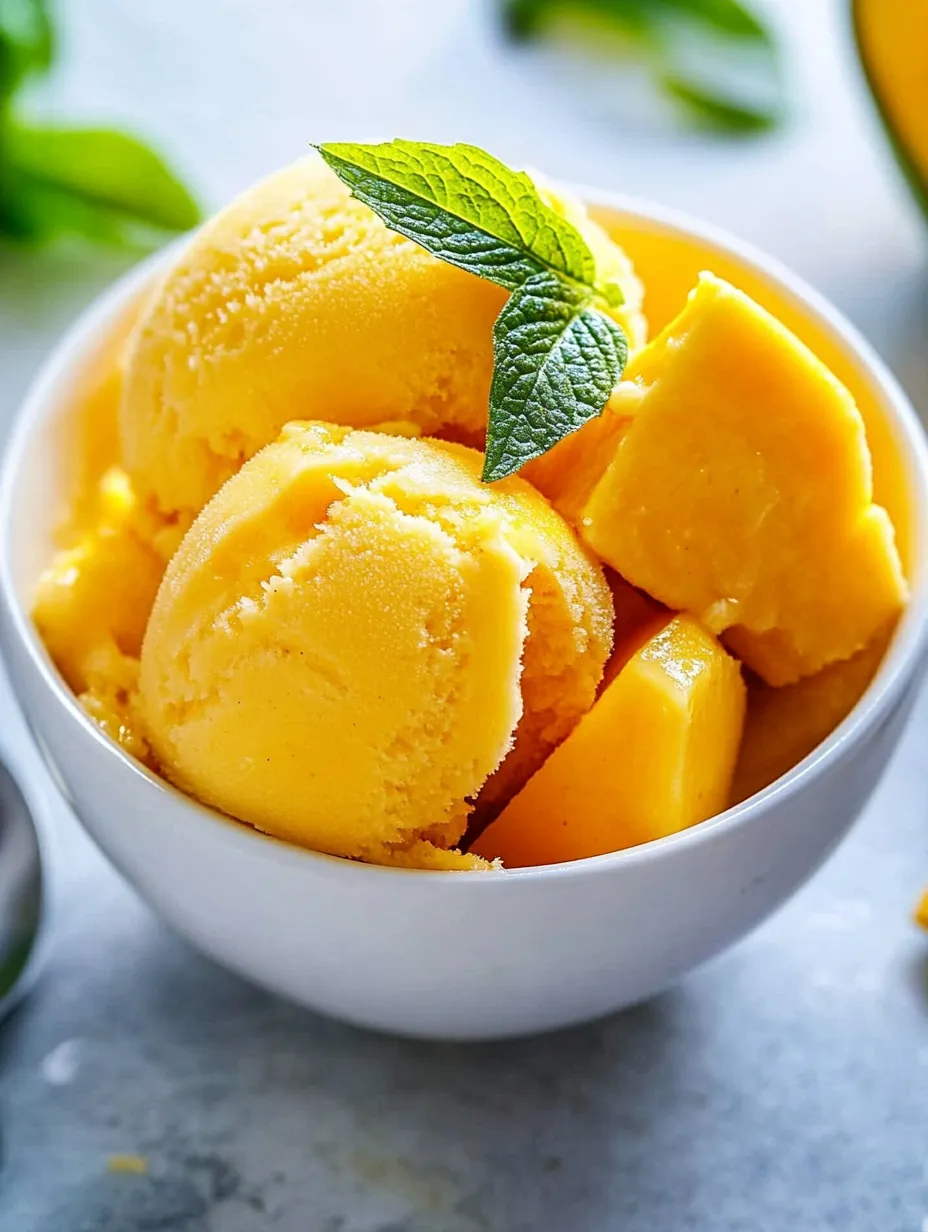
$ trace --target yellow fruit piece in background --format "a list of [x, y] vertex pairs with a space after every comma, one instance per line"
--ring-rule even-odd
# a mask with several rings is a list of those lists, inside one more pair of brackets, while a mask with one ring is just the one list
[[853, 9], [857, 43], [869, 83], [903, 167], [924, 207], [928, 212], [928, 0], [854, 0]]
[[857, 652], [902, 608], [907, 592], [888, 514], [872, 502], [871, 464], [863, 423], [850, 394], [798, 339], [748, 297], [720, 279], [704, 273], [682, 313], [631, 362], [626, 376], [637, 389], [638, 404], [610, 465], [585, 506], [580, 533], [598, 555], [631, 582], [673, 609], [690, 611], [770, 684], [783, 685]]
[[745, 690], [738, 665], [712, 635], [688, 616], [674, 617], [633, 653], [591, 709], [499, 817], [474, 844], [473, 850], [488, 859], [500, 857], [507, 868], [579, 859], [643, 843], [675, 832], [715, 814], [726, 806], [743, 723]]
[[123, 1173], [145, 1175], [148, 1171], [148, 1160], [145, 1156], [134, 1154], [116, 1154], [109, 1156], [107, 1162], [107, 1170], [112, 1173]]
[[923, 928], [928, 930], [928, 891], [925, 892], [916, 910], [915, 917], [916, 922]]

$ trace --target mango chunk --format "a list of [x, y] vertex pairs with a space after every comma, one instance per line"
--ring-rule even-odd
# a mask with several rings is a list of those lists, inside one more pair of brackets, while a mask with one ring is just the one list
[[519, 867], [579, 859], [643, 843], [676, 832], [711, 816], [726, 806], [743, 724], [746, 691], [738, 664], [702, 626], [686, 615], [667, 620], [640, 645], [641, 628], [630, 635], [640, 643], [577, 726], [471, 848], [486, 859], [501, 858], [506, 867]]
[[914, 918], [916, 922], [923, 928], [928, 930], [928, 891], [926, 891], [917, 906]]
[[852, 8], [855, 33], [863, 67], [896, 156], [927, 216], [928, 212], [928, 76], [928, 5], [922, 0], [853, 0]]
[[609, 465], [618, 445], [630, 423], [630, 414], [637, 410], [640, 394], [637, 386], [623, 381], [614, 391], [602, 413], [557, 443], [551, 450], [526, 464], [519, 473], [539, 490], [566, 520], [576, 525], [592, 492]]
[[605, 575], [612, 595], [614, 612], [612, 652], [606, 662], [599, 688], [600, 693], [612, 682], [635, 652], [651, 637], [658, 633], [675, 615], [644, 592], [633, 587], [621, 576], [607, 569]]
[[590, 547], [629, 581], [673, 609], [691, 612], [769, 684], [785, 685], [861, 650], [900, 611], [907, 594], [890, 518], [872, 499], [871, 461], [861, 417], [849, 392], [794, 335], [745, 295], [713, 275], [703, 274], [682, 313], [634, 359], [626, 373], [637, 390], [637, 406], [582, 514], [579, 531]]
[[743, 738], [733, 782], [730, 803], [735, 805], [766, 787], [795, 766], [817, 747], [846, 717], [868, 687], [886, 650], [888, 633], [879, 634], [861, 651], [847, 660], [835, 663], [815, 674], [785, 687], [774, 688], [755, 678], [748, 683], [748, 703]]
[[150, 611], [164, 571], [163, 561], [136, 531], [137, 503], [125, 473], [113, 467], [102, 476], [88, 503], [88, 526], [74, 544], [59, 552], [38, 581], [33, 616], [50, 654], [70, 687], [79, 694], [91, 687], [95, 672], [95, 661], [101, 647], [137, 659]]

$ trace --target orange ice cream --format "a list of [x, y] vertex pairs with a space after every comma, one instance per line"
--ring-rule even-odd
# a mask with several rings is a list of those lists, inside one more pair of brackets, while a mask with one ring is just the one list
[[[130, 346], [121, 419], [124, 462], [143, 499], [187, 524], [224, 481], [293, 419], [320, 419], [362, 428], [401, 421], [417, 432], [476, 443], [482, 439], [492, 372], [492, 327], [508, 295], [504, 289], [439, 260], [382, 224], [314, 154], [248, 190], [200, 231], [165, 278]], [[588, 218], [582, 205], [546, 190], [549, 200], [581, 228], [595, 255], [601, 275], [621, 283], [626, 303], [616, 311], [634, 347], [643, 341], [642, 289], [622, 251]]]
[[450, 851], [464, 833], [471, 802], [508, 755], [521, 717], [509, 785], [525, 780], [592, 701], [611, 642], [612, 602], [602, 573], [540, 498], [520, 479], [489, 487], [478, 482], [482, 458], [468, 449], [317, 424], [291, 424], [277, 441], [243, 466], [199, 516], [170, 564], [151, 616], [141, 656], [140, 709], [144, 730], [159, 764], [174, 782], [201, 800], [273, 834], [331, 854], [433, 867], [473, 867], [481, 861]]

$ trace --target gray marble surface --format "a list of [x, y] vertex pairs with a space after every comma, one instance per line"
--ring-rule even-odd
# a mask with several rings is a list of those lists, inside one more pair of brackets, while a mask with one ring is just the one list
[[[908, 912], [928, 874], [928, 693], [923, 697], [901, 750], [856, 831], [820, 875], [781, 914], [737, 949], [650, 1004], [579, 1030], [503, 1045], [442, 1047], [363, 1034], [279, 1003], [200, 958], [158, 922], [91, 847], [53, 793], [2, 680], [0, 746], [50, 818], [52, 899], [47, 966], [28, 1000], [0, 1030], [1, 1232], [429, 1232], [767, 1232], [919, 1232], [928, 1227], [928, 943], [911, 925]], [[486, 6], [471, 0], [343, 0], [336, 6], [302, 0], [136, 0], [69, 0], [63, 69], [35, 106], [133, 123], [171, 148], [213, 202], [300, 152], [308, 138], [404, 135], [471, 139], [565, 177], [655, 197], [722, 223], [775, 252], [838, 302], [882, 350], [924, 412], [928, 412], [928, 235], [902, 190], [854, 73], [841, 0], [787, 0], [767, 6], [782, 23], [799, 106], [785, 134], [748, 146], [671, 134], [630, 109], [605, 76], [544, 54], [513, 57], [498, 43]], [[111, 256], [52, 258], [0, 253], [0, 410], [5, 424], [41, 355], [73, 316], [121, 267]], [[111, 1170], [119, 1155], [145, 1160], [145, 1173]]]

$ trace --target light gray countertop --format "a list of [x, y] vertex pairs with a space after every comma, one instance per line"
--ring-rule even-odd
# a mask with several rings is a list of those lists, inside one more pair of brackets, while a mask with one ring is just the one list
[[[55, 796], [1, 681], [2, 751], [49, 813], [54, 838], [50, 954], [40, 983], [0, 1033], [1, 1232], [618, 1232], [831, 1232], [921, 1232], [928, 1227], [928, 941], [911, 926], [909, 912], [928, 874], [928, 693], [923, 696], [901, 750], [853, 835], [810, 886], [743, 945], [654, 1002], [602, 1022], [546, 1038], [484, 1046], [426, 1045], [363, 1034], [285, 1005], [201, 959], [161, 925], [99, 857]], [[894, 367], [923, 411], [928, 413], [928, 233], [903, 192], [854, 72], [840, 0], [788, 0], [767, 6], [783, 19], [800, 112], [788, 133], [750, 146], [694, 139], [626, 121], [623, 102], [601, 78], [542, 55], [508, 56], [476, 0], [340, 0], [340, 4], [234, 0], [70, 0], [65, 61], [49, 104], [93, 117], [124, 117], [170, 146], [214, 202], [299, 153], [309, 138], [409, 135], [473, 140], [562, 177], [655, 197], [726, 225], [786, 260], [845, 309]], [[120, 269], [115, 257], [55, 259], [0, 253], [0, 411], [6, 424], [32, 370], [74, 313]], [[110, 1171], [112, 1156], [143, 1156], [147, 1174]]]

